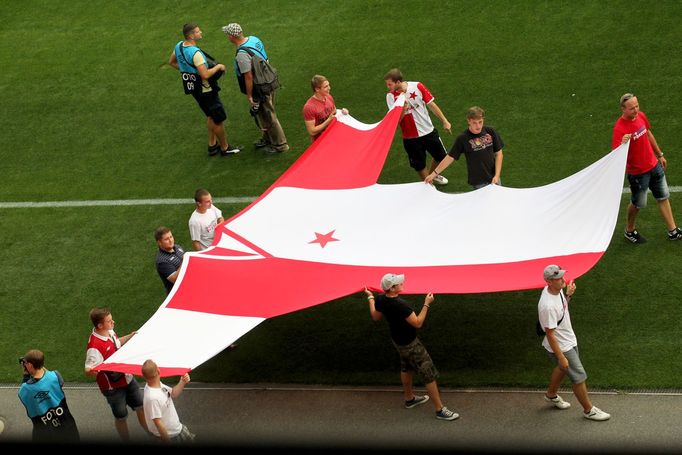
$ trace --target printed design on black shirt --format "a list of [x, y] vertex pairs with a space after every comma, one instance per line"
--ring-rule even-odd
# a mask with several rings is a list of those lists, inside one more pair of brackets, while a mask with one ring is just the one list
[[488, 133], [483, 136], [477, 137], [469, 140], [469, 143], [473, 151], [480, 151], [485, 149], [493, 144], [493, 140], [492, 136]]

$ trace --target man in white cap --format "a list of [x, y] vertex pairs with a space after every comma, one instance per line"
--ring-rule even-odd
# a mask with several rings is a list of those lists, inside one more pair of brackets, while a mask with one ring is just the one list
[[261, 94], [254, 82], [254, 55], [268, 62], [268, 56], [262, 41], [256, 36], [244, 36], [241, 26], [237, 23], [231, 23], [221, 28], [231, 42], [236, 47], [235, 64], [235, 71], [241, 92], [246, 96], [250, 104], [250, 108], [262, 132], [262, 138], [255, 143], [257, 148], [262, 148], [269, 153], [281, 153], [289, 150], [288, 142], [275, 112], [275, 91]]
[[[386, 292], [375, 297], [371, 291], [365, 289], [369, 305], [370, 314], [373, 321], [379, 321], [384, 315], [388, 323], [392, 340], [400, 356], [401, 368], [400, 376], [404, 391], [405, 407], [409, 409], [427, 402], [430, 398], [435, 408], [437, 419], [446, 420], [456, 420], [459, 415], [445, 407], [441, 401], [436, 379], [439, 374], [430, 356], [417, 336], [416, 330], [422, 326], [425, 320], [427, 312], [434, 300], [433, 294], [429, 293], [425, 298], [424, 304], [418, 316], [410, 304], [399, 296], [403, 289], [404, 276], [390, 273], [383, 276], [380, 287]], [[428, 396], [415, 395], [413, 391], [412, 374], [415, 370], [422, 377]]]
[[540, 324], [545, 333], [542, 344], [555, 365], [550, 380], [549, 386], [544, 399], [559, 409], [567, 409], [571, 404], [563, 400], [557, 393], [564, 378], [568, 375], [572, 383], [573, 392], [583, 408], [583, 415], [586, 419], [598, 421], [608, 420], [611, 416], [593, 405], [589, 399], [586, 384], [587, 375], [579, 357], [577, 339], [572, 328], [568, 305], [577, 288], [573, 280], [567, 285], [564, 279], [565, 270], [556, 265], [548, 265], [544, 270], [544, 278], [547, 284], [542, 291], [538, 306], [538, 315]]

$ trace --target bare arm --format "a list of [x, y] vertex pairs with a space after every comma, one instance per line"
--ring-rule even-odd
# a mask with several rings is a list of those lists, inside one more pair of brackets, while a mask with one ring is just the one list
[[207, 80], [211, 77], [216, 73], [220, 71], [225, 71], [225, 66], [222, 64], [218, 64], [208, 70], [207, 66], [204, 64], [196, 67], [197, 71], [203, 80]]
[[418, 316], [413, 312], [406, 319], [409, 324], [416, 328], [421, 328], [425, 320], [427, 312], [430, 307], [430, 304], [434, 301], [434, 297], [432, 293], [430, 293], [425, 297], [425, 301]]
[[438, 106], [434, 100], [427, 105], [430, 110], [440, 119], [443, 124], [443, 128], [450, 134], [452, 134], [451, 129], [451, 125]]
[[190, 378], [189, 374], [186, 373], [180, 377], [180, 381], [172, 388], [172, 390], [171, 394], [172, 398], [176, 398], [181, 394], [184, 389], [185, 385], [190, 382]]
[[431, 184], [433, 180], [436, 176], [444, 171], [454, 160], [453, 156], [446, 155], [444, 159], [437, 165], [433, 172], [426, 177], [425, 183]]
[[248, 71], [250, 72], [243, 73], [245, 85], [246, 93], [246, 95], [250, 103], [253, 105], [257, 104], [253, 99], [253, 75], [252, 71]]
[[173, 51], [169, 59], [169, 60], [168, 64], [177, 70], [179, 70], [179, 65], [178, 67], [177, 58], [175, 52], [175, 50], [173, 50]]
[[138, 333], [137, 331], [134, 331], [129, 334], [119, 338], [121, 345], [123, 345], [129, 341], [132, 337]]
[[372, 292], [371, 292], [366, 287], [364, 291], [367, 296], [368, 301], [369, 303], [369, 307], [370, 315], [373, 321], [379, 321], [382, 317], [382, 313], [380, 312], [375, 309], [375, 298]]
[[568, 369], [569, 363], [567, 359], [561, 350], [558, 342], [554, 333], [554, 329], [545, 328], [545, 333], [549, 344], [553, 352], [557, 358], [559, 363], [559, 367], [564, 370]]
[[157, 428], [159, 432], [160, 437], [162, 440], [167, 442], [171, 440], [168, 434], [167, 430], [163, 421], [161, 418], [155, 418], [153, 419], [152, 419]]
[[497, 184], [499, 185], [501, 177], [502, 166], [503, 158], [503, 150], [501, 149], [495, 153], [495, 174], [491, 183], [493, 184]]
[[310, 136], [316, 136], [322, 132], [331, 124], [335, 117], [335, 112], [333, 112], [324, 122], [318, 125], [315, 125], [315, 119], [311, 120], [304, 120], [306, 128]]
[[[195, 240], [196, 241], [192, 241], [193, 249], [196, 251], [200, 251], [202, 250], [202, 246], [200, 242]], [[175, 275], [179, 272], [175, 272], [174, 275]], [[175, 279], [173, 279], [172, 282], [175, 282]], [[169, 279], [170, 282], [170, 276], [168, 279]], [[177, 276], [176, 277], [177, 279]]]
[[654, 150], [655, 155], [660, 162], [664, 170], [668, 169], [667, 168], [667, 161], [664, 156], [664, 155], [659, 146], [651, 130], [647, 130], [648, 138]]

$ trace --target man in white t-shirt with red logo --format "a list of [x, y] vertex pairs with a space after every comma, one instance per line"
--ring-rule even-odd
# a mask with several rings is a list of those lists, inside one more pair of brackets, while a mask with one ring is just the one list
[[[389, 111], [393, 106], [396, 100], [401, 94], [405, 94], [405, 103], [400, 122], [404, 147], [408, 155], [410, 166], [419, 174], [421, 181], [434, 171], [436, 167], [447, 154], [438, 132], [432, 124], [428, 110], [434, 113], [441, 121], [445, 130], [451, 135], [451, 125], [438, 106], [429, 90], [420, 82], [404, 81], [400, 69], [394, 68], [387, 72], [384, 78], [388, 91], [386, 98]], [[448, 183], [447, 179], [441, 175], [437, 175], [433, 180], [434, 184], [444, 185]], [[426, 165], [426, 151], [433, 157], [428, 172]]]
[[214, 238], [216, 226], [224, 221], [221, 210], [213, 205], [211, 195], [206, 189], [198, 189], [195, 193], [196, 208], [189, 220], [189, 229], [193, 247], [195, 251], [200, 251], [209, 247], [212, 243]]

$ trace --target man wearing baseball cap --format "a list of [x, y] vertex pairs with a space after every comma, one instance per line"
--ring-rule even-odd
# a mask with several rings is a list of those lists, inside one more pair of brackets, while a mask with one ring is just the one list
[[564, 378], [568, 375], [572, 383], [573, 392], [583, 408], [583, 417], [590, 420], [601, 421], [607, 420], [612, 416], [593, 405], [589, 399], [586, 384], [587, 375], [579, 357], [577, 339], [572, 328], [568, 305], [577, 288], [573, 280], [567, 286], [564, 277], [566, 271], [557, 265], [548, 265], [544, 270], [543, 276], [547, 284], [542, 291], [538, 306], [538, 316], [540, 324], [545, 333], [542, 344], [555, 366], [552, 372], [548, 389], [544, 397], [546, 401], [552, 403], [557, 409], [566, 409], [570, 407], [570, 403], [563, 400], [557, 393]]
[[[401, 368], [401, 381], [404, 389], [405, 405], [407, 409], [426, 403], [430, 398], [434, 405], [437, 419], [446, 420], [456, 420], [459, 415], [445, 407], [441, 401], [438, 387], [436, 381], [438, 372], [430, 356], [417, 336], [416, 330], [422, 326], [425, 320], [427, 312], [434, 300], [433, 293], [428, 293], [420, 312], [417, 316], [412, 306], [398, 295], [403, 291], [404, 275], [390, 273], [383, 276], [380, 286], [386, 293], [375, 297], [372, 292], [365, 288], [372, 320], [379, 321], [384, 315], [388, 323], [392, 340], [400, 356]], [[413, 394], [413, 387], [412, 374], [415, 370], [423, 379], [428, 395], [421, 396]]]

